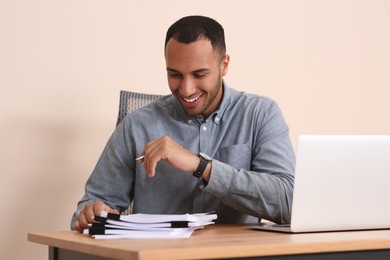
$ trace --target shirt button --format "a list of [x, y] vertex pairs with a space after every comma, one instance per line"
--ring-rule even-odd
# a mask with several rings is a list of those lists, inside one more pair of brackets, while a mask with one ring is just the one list
[[205, 131], [208, 129], [206, 128], [208, 127], [204, 126], [201, 128]]
[[202, 184], [198, 187], [201, 189], [204, 189], [205, 186]]
[[189, 121], [188, 119], [188, 124], [191, 124], [192, 122], [191, 118]]
[[221, 120], [220, 119], [219, 117], [215, 117], [215, 123], [217, 123]]

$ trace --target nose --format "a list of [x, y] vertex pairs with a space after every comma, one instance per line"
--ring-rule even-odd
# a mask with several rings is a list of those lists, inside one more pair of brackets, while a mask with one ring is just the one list
[[196, 94], [196, 86], [194, 80], [189, 77], [184, 77], [181, 84], [180, 89], [180, 94], [185, 97], [190, 97], [194, 94]]

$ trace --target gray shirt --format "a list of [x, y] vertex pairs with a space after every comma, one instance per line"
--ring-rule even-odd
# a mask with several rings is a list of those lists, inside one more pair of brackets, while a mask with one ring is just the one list
[[[111, 136], [86, 184], [86, 191], [72, 219], [71, 227], [86, 204], [99, 200], [120, 211], [124, 211], [133, 200], [133, 213], [146, 213], [177, 214], [215, 211], [218, 215], [217, 223], [233, 223], [256, 222], [260, 217], [279, 223], [290, 223], [295, 161], [295, 157], [289, 136], [289, 129], [276, 102], [268, 98], [236, 91], [224, 85], [223, 99], [218, 109], [207, 118], [201, 116], [193, 117], [186, 114], [178, 101], [171, 95], [165, 96], [150, 104], [126, 116]], [[135, 162], [135, 158], [141, 155], [146, 143], [163, 136], [167, 135], [188, 150], [196, 154], [202, 152], [213, 158], [210, 179], [207, 185], [193, 176], [191, 172], [184, 172], [172, 168], [162, 160], [157, 165], [156, 174], [152, 179], [145, 173], [143, 165]]]

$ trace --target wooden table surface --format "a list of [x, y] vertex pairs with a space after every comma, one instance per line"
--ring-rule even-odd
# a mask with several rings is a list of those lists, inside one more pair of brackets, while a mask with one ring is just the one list
[[117, 259], [135, 259], [139, 260], [148, 259], [201, 259], [264, 256], [331, 252], [390, 249], [390, 230], [335, 232], [296, 234], [286, 234], [253, 230], [246, 226], [238, 225], [212, 225], [200, 230], [195, 231], [191, 237], [186, 239], [130, 239], [108, 240], [97, 240], [74, 231], [60, 231], [32, 232], [28, 234], [28, 240], [32, 242], [88, 254]]

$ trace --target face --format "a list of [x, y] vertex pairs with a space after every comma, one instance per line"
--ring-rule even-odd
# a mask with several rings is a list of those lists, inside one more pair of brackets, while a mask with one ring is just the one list
[[205, 118], [215, 111], [222, 99], [222, 77], [226, 75], [229, 62], [229, 55], [221, 58], [219, 53], [213, 50], [211, 43], [205, 39], [200, 39], [194, 42], [187, 44], [180, 43], [171, 37], [166, 46], [165, 54], [168, 82], [171, 92], [181, 104], [187, 114], [192, 116], [203, 115]]

